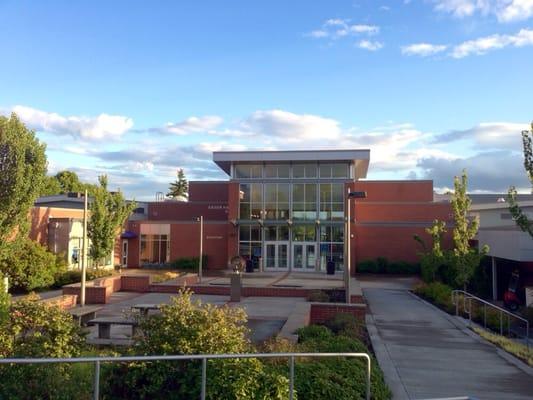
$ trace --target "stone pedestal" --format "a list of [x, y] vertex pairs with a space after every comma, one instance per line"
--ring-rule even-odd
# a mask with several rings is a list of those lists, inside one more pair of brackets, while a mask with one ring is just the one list
[[231, 276], [230, 300], [232, 302], [240, 302], [241, 298], [242, 284], [242, 274], [238, 273], [233, 273]]

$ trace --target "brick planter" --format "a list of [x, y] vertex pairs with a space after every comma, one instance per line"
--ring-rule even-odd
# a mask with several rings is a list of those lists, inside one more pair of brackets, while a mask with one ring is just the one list
[[343, 313], [350, 314], [360, 320], [364, 320], [366, 312], [366, 304], [353, 304], [331, 303], [311, 303], [310, 316], [310, 324], [318, 324], [325, 323], [339, 313]]

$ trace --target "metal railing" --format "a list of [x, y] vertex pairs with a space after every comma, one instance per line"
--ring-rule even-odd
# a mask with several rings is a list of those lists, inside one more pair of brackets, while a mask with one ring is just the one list
[[289, 399], [292, 400], [294, 396], [294, 373], [295, 359], [303, 357], [340, 357], [363, 358], [366, 360], [366, 378], [365, 399], [370, 400], [371, 370], [371, 360], [369, 355], [365, 353], [248, 353], [244, 354], [217, 354], [195, 355], [173, 355], [151, 356], [96, 357], [64, 358], [0, 358], [0, 365], [5, 364], [47, 364], [70, 363], [94, 363], [93, 394], [93, 399], [98, 400], [100, 396], [100, 363], [129, 362], [163, 361], [192, 360], [202, 360], [200, 400], [205, 400], [206, 396], [207, 378], [207, 361], [213, 359], [257, 358], [288, 358], [289, 362]]
[[527, 349], [530, 350], [529, 339], [529, 321], [526, 319], [503, 308], [493, 304], [472, 294], [462, 290], [452, 290], [452, 303], [455, 307], [455, 312], [457, 316], [459, 313], [459, 308], [460, 298], [463, 298], [463, 312], [468, 315], [469, 323], [470, 327], [472, 324], [472, 300], [482, 304], [483, 304], [483, 325], [484, 329], [487, 329], [487, 307], [495, 310], [499, 312], [499, 327], [500, 335], [504, 337], [503, 316], [506, 315], [507, 323], [507, 336], [511, 336], [511, 318], [521, 322], [525, 327], [525, 335], [522, 335], [525, 339]]

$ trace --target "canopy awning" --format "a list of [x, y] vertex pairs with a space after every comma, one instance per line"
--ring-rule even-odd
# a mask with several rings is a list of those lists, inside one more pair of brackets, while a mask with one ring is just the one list
[[121, 238], [124, 239], [130, 239], [137, 238], [138, 236], [135, 232], [129, 231], [125, 231], [121, 234]]

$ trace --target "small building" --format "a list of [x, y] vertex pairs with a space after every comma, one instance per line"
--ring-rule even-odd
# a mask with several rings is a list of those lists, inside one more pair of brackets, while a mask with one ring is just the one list
[[[343, 271], [346, 266], [347, 245], [350, 249], [352, 272], [359, 261], [384, 257], [392, 261], [404, 261], [417, 262], [420, 249], [412, 237], [415, 233], [430, 240], [425, 230], [436, 219], [451, 220], [450, 203], [433, 201], [433, 181], [365, 181], [370, 161], [370, 151], [365, 149], [346, 150], [213, 152], [213, 161], [229, 176], [227, 181], [190, 181], [188, 201], [160, 201], [147, 203], [146, 217], [128, 221], [127, 231], [121, 247], [122, 257], [128, 267], [138, 267], [168, 264], [181, 257], [199, 257], [201, 244], [207, 259], [206, 269], [219, 270], [228, 268], [228, 261], [237, 254], [251, 260], [255, 269], [276, 272], [324, 272], [328, 261], [333, 261], [336, 271]], [[366, 192], [366, 198], [348, 200], [348, 192]], [[203, 234], [200, 238], [200, 216], [203, 220]], [[348, 222], [351, 234], [348, 239]]]

